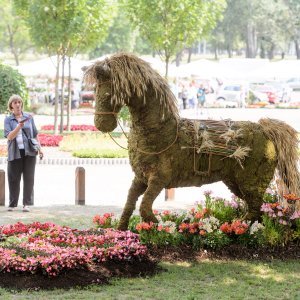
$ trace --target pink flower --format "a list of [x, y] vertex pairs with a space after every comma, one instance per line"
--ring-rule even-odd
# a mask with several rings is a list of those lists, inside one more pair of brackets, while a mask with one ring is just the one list
[[296, 219], [300, 219], [300, 211], [295, 211], [290, 218], [292, 220]]

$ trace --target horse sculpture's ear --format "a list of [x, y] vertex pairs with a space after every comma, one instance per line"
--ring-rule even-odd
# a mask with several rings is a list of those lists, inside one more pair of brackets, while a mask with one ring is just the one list
[[104, 63], [95, 65], [95, 73], [98, 80], [102, 79], [102, 80], [110, 77], [110, 69], [107, 63], [106, 62]]

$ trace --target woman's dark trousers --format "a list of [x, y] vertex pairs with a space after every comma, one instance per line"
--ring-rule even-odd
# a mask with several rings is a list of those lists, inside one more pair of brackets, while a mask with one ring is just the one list
[[17, 159], [8, 162], [7, 170], [8, 170], [9, 197], [9, 207], [15, 207], [18, 205], [18, 201], [20, 192], [20, 184], [22, 173], [23, 175], [23, 206], [33, 205], [33, 195], [34, 179], [36, 160], [36, 156], [25, 156], [24, 151], [20, 150], [21, 155], [21, 159]]

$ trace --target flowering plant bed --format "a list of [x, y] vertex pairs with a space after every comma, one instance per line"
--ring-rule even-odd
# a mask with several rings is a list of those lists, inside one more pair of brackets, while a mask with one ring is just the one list
[[46, 134], [38, 134], [38, 136], [41, 146], [52, 147], [58, 147], [60, 142], [61, 142], [63, 138], [64, 137], [60, 135]]
[[[131, 217], [129, 227], [131, 231], [121, 232], [114, 229], [117, 225], [118, 219], [114, 217], [113, 213], [106, 213], [102, 215], [96, 215], [92, 218], [97, 229], [80, 230], [48, 223], [40, 223], [36, 222], [29, 224], [18, 223], [11, 225], [0, 226], [0, 287], [40, 289], [45, 288], [83, 286], [93, 283], [100, 284], [107, 283], [112, 276], [131, 276], [150, 275], [162, 270], [157, 266], [157, 261], [162, 260], [171, 262], [178, 261], [198, 261], [210, 259], [225, 260], [231, 259], [247, 260], [300, 259], [300, 214], [293, 206], [283, 207], [277, 200], [276, 195], [266, 194], [266, 200], [261, 209], [263, 213], [261, 222], [251, 222], [241, 219], [246, 209], [237, 197], [230, 201], [220, 198], [213, 198], [210, 192], [205, 192], [205, 203], [198, 203], [195, 208], [183, 213], [179, 213], [168, 211], [154, 211], [159, 223], [143, 223], [138, 215]], [[300, 199], [294, 195], [285, 195], [285, 199], [293, 204]]]
[[[295, 203], [286, 207], [277, 201], [277, 194], [265, 194], [266, 202], [261, 206], [262, 216], [262, 220], [253, 222], [244, 220], [243, 216], [246, 212], [246, 208], [240, 199], [235, 198], [230, 201], [220, 198], [213, 198], [210, 191], [205, 193], [206, 198], [203, 204], [198, 203], [196, 207], [185, 213], [177, 213], [169, 211], [157, 212], [159, 211], [153, 211], [159, 223], [151, 223], [142, 222], [139, 216], [134, 216], [130, 219], [129, 228], [131, 231], [139, 233], [141, 241], [148, 246], [161, 247], [188, 247], [195, 250], [203, 249], [208, 250], [220, 250], [230, 246], [237, 245], [248, 248], [273, 248], [285, 246], [292, 244], [300, 244], [300, 211], [295, 209]], [[93, 220], [98, 228], [104, 228], [115, 227], [118, 221], [114, 219], [112, 214], [107, 213], [102, 216], [96, 215]], [[290, 202], [294, 202], [300, 200], [295, 195], [289, 194], [283, 197]]]
[[[93, 125], [71, 125], [70, 129], [72, 130], [70, 131], [100, 131]], [[43, 125], [42, 127], [41, 125], [41, 130], [48, 131], [53, 131], [54, 129], [54, 125]], [[63, 130], [67, 130], [67, 126], [65, 125]]]
[[[139, 240], [138, 235], [129, 231], [123, 232], [112, 229], [105, 230], [101, 229], [77, 230], [69, 227], [56, 225], [52, 223], [41, 223], [37, 222], [29, 224], [18, 223], [11, 225], [6, 225], [0, 226], [0, 286], [10, 286], [20, 285], [20, 282], [11, 279], [17, 276], [23, 284], [29, 281], [36, 287], [40, 286], [35, 282], [43, 282], [42, 278], [49, 277], [50, 287], [59, 285], [59, 281], [64, 281], [64, 278], [69, 278], [71, 274], [81, 274], [83, 284], [107, 282], [108, 277], [115, 275], [120, 275], [128, 273], [128, 269], [136, 269], [140, 274], [152, 272], [156, 267], [156, 263], [149, 260], [148, 254], [146, 246], [142, 245]], [[130, 270], [129, 274], [134, 274], [134, 270]], [[28, 280], [28, 278], [35, 278], [36, 280]], [[67, 280], [66, 287], [71, 281]], [[55, 280], [54, 277], [59, 277], [59, 280]], [[22, 288], [27, 287], [21, 285]]]

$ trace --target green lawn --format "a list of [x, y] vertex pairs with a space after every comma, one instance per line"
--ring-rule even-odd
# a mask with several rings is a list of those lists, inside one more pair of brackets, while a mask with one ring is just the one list
[[213, 261], [208, 260], [201, 262], [192, 264], [185, 262], [171, 265], [164, 262], [160, 265], [168, 270], [150, 278], [120, 279], [114, 279], [110, 285], [102, 286], [93, 285], [83, 289], [77, 288], [69, 290], [39, 291], [32, 292], [24, 291], [20, 293], [10, 291], [0, 290], [0, 295], [1, 299], [114, 299], [190, 299], [300, 299], [300, 261], [292, 261], [257, 262], [235, 261]]
[[[205, 260], [197, 262], [182, 262], [174, 264], [163, 262], [160, 264], [166, 271], [149, 278], [119, 279], [113, 279], [110, 285], [98, 286], [94, 285], [83, 288], [75, 288], [68, 290], [38, 291], [24, 291], [20, 292], [9, 290], [0, 289], [0, 299], [64, 299], [152, 299], [161, 299], [165, 300], [174, 299], [178, 299], [182, 300], [187, 299], [300, 299], [300, 261], [280, 261], [278, 260], [270, 262], [250, 261], [228, 261]], [[68, 221], [67, 219], [45, 220], [42, 221], [55, 221], [59, 224], [69, 225], [74, 227], [74, 224], [81, 224], [77, 227], [83, 227], [87, 228], [91, 226], [91, 219], [86, 217], [79, 216], [75, 216]]]

